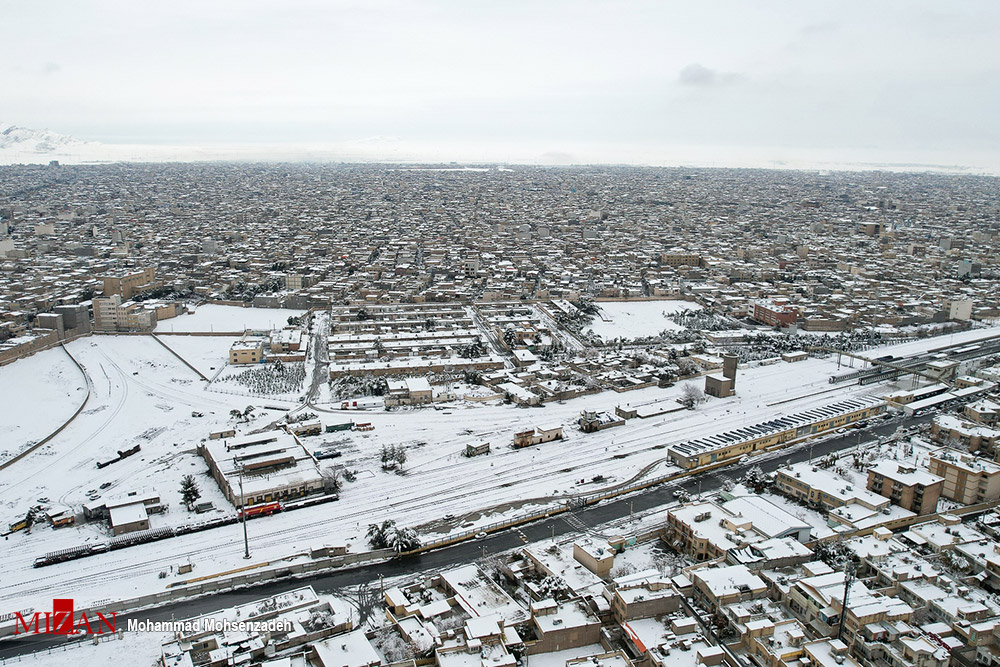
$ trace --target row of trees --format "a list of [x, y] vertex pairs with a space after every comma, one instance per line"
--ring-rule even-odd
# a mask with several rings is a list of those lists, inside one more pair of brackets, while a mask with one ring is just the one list
[[298, 393], [302, 388], [306, 375], [305, 365], [301, 363], [285, 363], [277, 359], [274, 363], [247, 369], [231, 375], [221, 375], [216, 382], [235, 384], [245, 387], [253, 394], [266, 395]]
[[330, 381], [329, 385], [332, 397], [340, 399], [362, 396], [383, 396], [386, 391], [386, 383], [383, 378], [371, 375], [357, 376], [345, 375]]
[[228, 299], [250, 302], [259, 294], [272, 293], [280, 291], [284, 288], [283, 280], [279, 277], [271, 277], [259, 283], [248, 283], [241, 280], [222, 293]]

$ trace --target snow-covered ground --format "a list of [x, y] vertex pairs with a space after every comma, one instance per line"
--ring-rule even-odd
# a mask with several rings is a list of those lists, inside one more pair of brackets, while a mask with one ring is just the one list
[[630, 338], [653, 336], [665, 330], [679, 330], [683, 328], [671, 320], [666, 316], [682, 311], [701, 309], [698, 304], [686, 301], [668, 300], [651, 301], [603, 302], [597, 303], [601, 312], [588, 328], [602, 338], [613, 338], [623, 336]]
[[[609, 410], [617, 404], [664, 401], [679, 393], [679, 388], [651, 388], [625, 394], [607, 392], [539, 409], [521, 409], [496, 402], [451, 404], [427, 409], [354, 412], [336, 410], [319, 415], [327, 422], [372, 421], [375, 431], [334, 433], [307, 439], [307, 447], [338, 447], [344, 456], [324, 463], [343, 464], [357, 472], [357, 481], [345, 485], [341, 502], [255, 520], [249, 525], [255, 562], [301, 553], [316, 543], [351, 544], [352, 552], [365, 549], [363, 535], [368, 523], [392, 518], [402, 525], [420, 525], [454, 513], [451, 530], [461, 530], [462, 523], [485, 524], [500, 518], [477, 510], [497, 506], [508, 516], [525, 510], [520, 505], [531, 498], [537, 503], [597, 488], [590, 480], [601, 473], [607, 484], [622, 482], [653, 466], [652, 474], [663, 474], [664, 445], [699, 435], [834, 401], [851, 394], [878, 392], [878, 387], [846, 386], [771, 408], [766, 404], [831, 388], [826, 379], [835, 364], [827, 359], [746, 370], [738, 397], [711, 401], [698, 411], [683, 411], [592, 434], [583, 434], [572, 425], [581, 410]], [[81, 417], [46, 446], [0, 474], [0, 508], [12, 519], [43, 496], [55, 507], [80, 508], [90, 490], [110, 481], [109, 495], [145, 487], [155, 488], [171, 508], [166, 514], [152, 517], [153, 527], [189, 521], [178, 494], [181, 475], [195, 473], [205, 497], [220, 507], [227, 507], [194, 447], [210, 431], [231, 425], [229, 409], [246, 407], [247, 398], [204, 391], [205, 382], [149, 337], [94, 337], [74, 342], [69, 346], [94, 380], [94, 412]], [[23, 606], [43, 605], [55, 586], [72, 591], [79, 601], [126, 597], [157, 590], [177, 578], [157, 579], [160, 572], [192, 557], [199, 576], [243, 565], [238, 526], [225, 527], [34, 570], [31, 565], [37, 555], [108, 536], [102, 524], [55, 530], [41, 525], [31, 535], [15, 534], [3, 547], [10, 551], [7, 569], [24, 575], [0, 592], [0, 600]], [[520, 450], [509, 448], [514, 431], [551, 422], [564, 425], [566, 440]], [[406, 447], [408, 459], [404, 476], [381, 470], [378, 452], [388, 443]], [[95, 463], [137, 443], [143, 445], [140, 454], [98, 471]], [[492, 454], [469, 459], [461, 455], [467, 443], [492, 442]], [[281, 416], [258, 405], [256, 427]], [[425, 538], [447, 528], [436, 526], [421, 531]], [[204, 418], [192, 418], [192, 409], [206, 413]]]
[[211, 379], [227, 365], [229, 356], [229, 350], [235, 338], [223, 336], [196, 336], [166, 335], [158, 337], [162, 343], [168, 347], [207, 377]]
[[66, 353], [60, 347], [37, 353], [31, 356], [0, 368], [0, 432], [4, 433], [0, 441], [0, 464], [29, 446], [37, 442], [55, 430], [78, 409], [87, 396], [86, 380]]
[[[253, 520], [248, 524], [254, 564], [303, 553], [316, 543], [349, 544], [352, 552], [363, 551], [366, 525], [386, 519], [417, 528], [423, 538], [485, 524], [570, 495], [629, 480], [639, 474], [663, 474], [664, 446], [860, 395], [877, 395], [893, 390], [894, 385], [830, 385], [827, 378], [836, 371], [836, 357], [741, 369], [735, 398], [711, 399], [695, 411], [682, 411], [584, 435], [573, 425], [581, 410], [603, 410], [673, 400], [682, 387], [650, 388], [618, 395], [611, 391], [528, 410], [494, 401], [476, 403], [463, 401], [418, 409], [344, 411], [317, 403], [320, 418], [327, 424], [351, 420], [373, 423], [374, 431], [330, 433], [304, 440], [309, 449], [336, 448], [344, 454], [322, 465], [343, 465], [357, 472], [357, 481], [345, 484], [339, 502]], [[110, 481], [106, 496], [151, 486], [171, 505], [167, 514], [154, 516], [152, 526], [178, 524], [190, 520], [179, 499], [179, 480], [183, 474], [194, 473], [205, 497], [230, 512], [194, 447], [210, 432], [233, 424], [228, 411], [255, 404], [255, 422], [241, 429], [261, 428], [283, 415], [265, 408], [273, 401], [205, 392], [205, 382], [150, 337], [93, 337], [72, 342], [68, 347], [91, 376], [95, 392], [87, 411], [50, 443], [0, 473], [0, 519], [11, 520], [42, 496], [54, 507], [80, 508], [90, 490]], [[55, 530], [41, 524], [29, 536], [19, 532], [3, 543], [6, 576], [0, 606], [44, 608], [55, 589], [72, 592], [82, 608], [87, 602], [159, 591], [179, 577], [158, 575], [191, 558], [196, 577], [245, 565], [240, 528], [234, 525], [38, 569], [31, 568], [37, 555], [109, 536], [103, 524]], [[563, 424], [566, 439], [517, 451], [510, 448], [513, 433], [532, 426]], [[406, 474], [383, 471], [378, 461], [381, 447], [393, 444], [407, 448]], [[94, 463], [135, 444], [143, 445], [140, 454], [98, 471]], [[469, 459], [462, 455], [466, 444], [492, 443], [492, 454]], [[0, 369], [0, 387], [5, 379], [20, 363]], [[940, 346], [949, 341], [927, 339], [922, 349]], [[598, 473], [606, 478], [600, 485], [591, 481]], [[191, 417], [192, 410], [205, 413], [203, 418]], [[457, 517], [443, 523], [444, 514]]]
[[247, 308], [210, 304], [198, 306], [194, 313], [181, 315], [158, 322], [155, 332], [242, 332], [247, 329], [279, 329], [287, 325], [288, 318], [301, 316], [304, 311], [285, 309]]

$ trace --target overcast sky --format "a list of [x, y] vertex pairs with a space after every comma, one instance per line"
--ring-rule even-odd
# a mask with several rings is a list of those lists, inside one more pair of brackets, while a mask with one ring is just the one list
[[402, 141], [489, 147], [510, 143], [544, 154], [593, 146], [614, 146], [615, 155], [654, 155], [684, 148], [797, 151], [854, 150], [888, 160], [920, 159], [959, 164], [1000, 150], [1000, 1], [878, 2], [628, 2], [519, 0], [359, 1], [115, 2], [2, 0], [3, 56], [0, 60], [0, 120], [106, 142], [186, 144], [241, 142], [337, 142], [383, 136]]

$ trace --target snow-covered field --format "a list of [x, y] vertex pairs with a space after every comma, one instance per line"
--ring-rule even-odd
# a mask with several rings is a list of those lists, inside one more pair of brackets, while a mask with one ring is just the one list
[[0, 464], [30, 445], [37, 442], [51, 433], [75, 412], [87, 397], [87, 387], [85, 378], [62, 349], [57, 348], [37, 353], [31, 356], [0, 368], [0, 432], [4, 433], [0, 441]]
[[681, 330], [681, 326], [668, 319], [667, 315], [683, 311], [701, 309], [698, 304], [685, 301], [669, 300], [653, 301], [607, 302], [597, 303], [602, 313], [595, 317], [589, 328], [603, 338], [625, 337], [630, 338], [653, 336], [665, 330]]
[[167, 335], [158, 337], [163, 343], [207, 377], [211, 378], [228, 364], [229, 350], [231, 345], [235, 339], [231, 337], [219, 336], [193, 336]]
[[[522, 511], [524, 501], [543, 502], [598, 488], [590, 481], [597, 474], [605, 475], [605, 484], [624, 482], [648, 468], [662, 474], [663, 445], [761, 420], [766, 416], [827, 404], [850, 394], [878, 392], [879, 387], [838, 386], [833, 393], [809, 396], [770, 409], [766, 404], [831, 388], [825, 379], [836, 365], [830, 359], [747, 369], [739, 397], [711, 401], [697, 411], [683, 411], [592, 434], [583, 434], [572, 425], [581, 410], [609, 410], [619, 403], [639, 404], [669, 399], [681, 390], [651, 388], [622, 395], [608, 392], [538, 409], [521, 409], [495, 402], [445, 405], [438, 409], [352, 412], [336, 410], [319, 415], [327, 422], [372, 421], [375, 431], [334, 433], [307, 439], [307, 447], [337, 447], [344, 455], [331, 461], [357, 471], [357, 481], [345, 485], [340, 502], [255, 520], [249, 526], [255, 563], [305, 551], [315, 543], [351, 544], [352, 552], [365, 549], [363, 534], [368, 523], [390, 518], [410, 527], [436, 521], [446, 513], [457, 515], [450, 528], [459, 531], [463, 523], [486, 524], [500, 518], [478, 510], [495, 506], [508, 516]], [[203, 381], [149, 337], [92, 337], [70, 345], [95, 382], [94, 413], [82, 416], [48, 445], [0, 474], [0, 508], [9, 518], [25, 511], [38, 497], [49, 497], [53, 506], [79, 509], [89, 491], [107, 480], [113, 487], [101, 493], [114, 494], [144, 487], [154, 488], [171, 507], [167, 514], [153, 517], [152, 526], [186, 522], [190, 518], [179, 502], [179, 478], [186, 473], [195, 473], [205, 498], [227, 507], [194, 447], [208, 432], [230, 424], [229, 409], [246, 407], [247, 398], [206, 392]], [[15, 534], [4, 545], [11, 553], [6, 568], [24, 575], [0, 592], [3, 604], [42, 605], [55, 587], [73, 591], [79, 601], [127, 597], [164, 588], [159, 573], [193, 557], [198, 576], [244, 565], [238, 527], [231, 526], [34, 570], [30, 567], [36, 556], [85, 541], [107, 539], [107, 529], [98, 523], [56, 530], [40, 525], [31, 535]], [[564, 425], [566, 440], [520, 450], [509, 448], [514, 431], [551, 422]], [[406, 475], [381, 470], [378, 452], [387, 443], [407, 448]], [[94, 463], [138, 442], [142, 453], [99, 471]], [[461, 455], [467, 443], [492, 442], [493, 454], [469, 459]], [[258, 407], [258, 427], [281, 415]], [[420, 528], [423, 537], [448, 529], [443, 526]], [[203, 419], [192, 418], [192, 409], [206, 413]]]
[[[855, 395], [878, 395], [893, 389], [893, 385], [830, 385], [827, 378], [836, 372], [836, 357], [741, 369], [735, 398], [711, 399], [695, 411], [682, 411], [591, 434], [582, 433], [573, 425], [581, 410], [612, 410], [617, 404], [637, 406], [674, 399], [682, 388], [649, 388], [624, 394], [608, 392], [528, 410], [496, 402], [459, 402], [417, 409], [345, 411], [319, 404], [319, 417], [327, 424], [352, 420], [373, 423], [374, 431], [330, 433], [304, 440], [309, 449], [337, 448], [344, 456], [323, 462], [356, 470], [356, 482], [345, 483], [339, 502], [258, 519], [248, 524], [253, 564], [301, 553], [317, 543], [349, 544], [352, 552], [364, 551], [366, 525], [386, 519], [417, 528], [422, 537], [483, 525], [545, 503], [562, 502], [565, 496], [628, 480], [640, 474], [663, 474], [667, 445], [823, 405]], [[179, 481], [183, 474], [195, 474], [204, 497], [231, 512], [195, 451], [198, 441], [224, 426], [232, 426], [229, 410], [255, 404], [255, 422], [241, 427], [245, 432], [277, 420], [283, 413], [264, 409], [273, 401], [205, 392], [205, 382], [150, 337], [91, 337], [67, 345], [93, 379], [94, 395], [86, 413], [44, 447], [0, 473], [0, 519], [10, 521], [41, 497], [49, 497], [51, 507], [79, 509], [90, 490], [110, 481], [106, 496], [146, 487], [155, 489], [170, 506], [168, 513], [152, 517], [152, 526], [185, 523], [190, 517], [180, 504]], [[0, 606], [43, 608], [56, 589], [72, 593], [80, 606], [100, 599], [119, 599], [161, 590], [179, 577], [158, 575], [189, 559], [195, 563], [194, 576], [203, 576], [245, 565], [240, 527], [230, 526], [33, 570], [35, 556], [91, 540], [106, 540], [107, 528], [97, 523], [55, 530], [41, 524], [29, 535], [17, 533], [4, 543], [5, 585], [0, 594]], [[556, 423], [564, 426], [565, 440], [519, 450], [509, 448], [514, 431]], [[382, 470], [378, 459], [383, 444], [406, 447], [405, 475]], [[135, 444], [143, 445], [140, 454], [98, 471], [94, 463]], [[469, 459], [461, 455], [467, 444], [492, 443], [492, 454]], [[949, 342], [931, 339], [923, 342], [923, 350]], [[20, 363], [0, 369], [0, 386], [6, 375]], [[598, 473], [606, 478], [599, 486], [591, 481]], [[192, 410], [206, 414], [194, 419]]]
[[304, 311], [285, 309], [245, 308], [212, 304], [199, 306], [193, 314], [183, 314], [173, 318], [164, 320], [157, 325], [155, 332], [242, 332], [246, 329], [274, 329], [286, 326], [289, 317], [302, 315]]

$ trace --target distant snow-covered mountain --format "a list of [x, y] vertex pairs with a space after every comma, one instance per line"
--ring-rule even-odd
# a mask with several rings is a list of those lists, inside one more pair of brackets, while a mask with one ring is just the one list
[[86, 146], [89, 142], [82, 141], [73, 137], [48, 130], [39, 130], [27, 128], [0, 122], [0, 149], [3, 153], [46, 155], [54, 155], [67, 152]]

